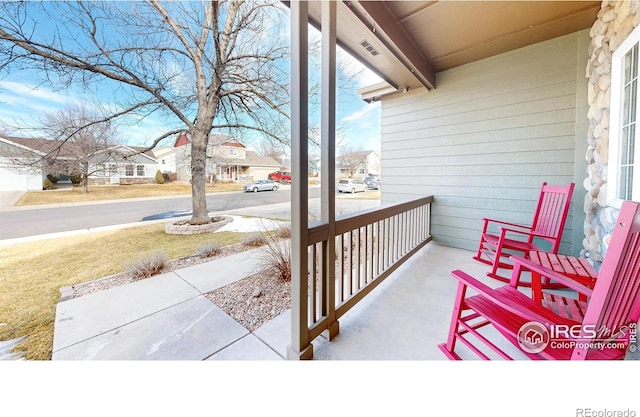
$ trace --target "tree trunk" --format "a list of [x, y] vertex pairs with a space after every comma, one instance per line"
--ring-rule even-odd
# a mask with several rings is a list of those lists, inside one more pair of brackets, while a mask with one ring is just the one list
[[83, 162], [82, 165], [83, 172], [82, 175], [82, 193], [88, 193], [88, 170], [89, 172], [88, 166], [88, 162]]
[[194, 225], [210, 223], [206, 200], [206, 160], [207, 134], [195, 132], [192, 134], [191, 163], [192, 199], [192, 217], [189, 223]]

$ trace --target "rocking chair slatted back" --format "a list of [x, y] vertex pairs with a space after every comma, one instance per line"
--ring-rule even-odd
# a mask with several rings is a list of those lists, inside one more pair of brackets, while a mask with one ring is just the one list
[[[553, 237], [553, 239], [545, 239], [552, 243], [551, 253], [557, 253], [560, 243], [560, 238], [565, 225], [570, 205], [570, 200], [572, 193], [567, 187], [555, 186], [550, 186], [545, 183], [542, 188], [540, 196], [532, 224], [532, 232]], [[530, 237], [530, 243], [534, 238]]]

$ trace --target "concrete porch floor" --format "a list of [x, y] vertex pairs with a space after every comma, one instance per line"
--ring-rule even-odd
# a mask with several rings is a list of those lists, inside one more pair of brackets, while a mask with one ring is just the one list
[[[331, 342], [322, 336], [314, 341], [314, 359], [319, 360], [448, 360], [436, 345], [446, 341], [450, 323], [454, 299], [458, 281], [450, 275], [452, 270], [460, 269], [492, 287], [505, 285], [486, 276], [489, 266], [472, 259], [473, 252], [443, 246], [432, 242], [428, 244], [390, 276], [359, 304], [340, 318], [340, 334]], [[516, 359], [527, 359], [508, 343], [504, 342], [497, 332], [487, 329], [487, 334]], [[459, 352], [464, 359], [479, 359], [461, 346]]]
[[[436, 345], [447, 341], [454, 300], [458, 281], [450, 275], [452, 270], [460, 269], [494, 289], [505, 284], [486, 276], [491, 266], [473, 260], [474, 253], [433, 243], [429, 243], [405, 263], [358, 305], [340, 319], [340, 333], [332, 342], [321, 336], [314, 341], [314, 360], [448, 360]], [[512, 345], [490, 325], [480, 331], [513, 359], [529, 361], [528, 357]], [[481, 360], [478, 356], [461, 343], [457, 343], [456, 352], [465, 360]], [[640, 361], [640, 352], [632, 347], [627, 353], [626, 360]], [[482, 348], [492, 359], [500, 359], [495, 353]], [[500, 276], [510, 276], [510, 270], [499, 270]], [[520, 291], [530, 295], [530, 289], [521, 286]], [[524, 282], [530, 278], [525, 271], [521, 277]], [[574, 297], [575, 293], [568, 290], [564, 293], [569, 297]]]

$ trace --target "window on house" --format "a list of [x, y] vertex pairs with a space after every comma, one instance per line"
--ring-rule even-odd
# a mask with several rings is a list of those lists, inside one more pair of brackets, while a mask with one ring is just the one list
[[640, 90], [638, 85], [640, 42], [640, 28], [638, 26], [618, 48], [613, 55], [612, 67], [609, 152], [607, 196], [608, 204], [619, 208], [623, 200], [640, 200], [640, 169], [634, 169], [640, 161], [640, 147], [635, 144], [640, 144], [638, 124], [639, 119], [638, 114], [640, 98]]
[[137, 176], [145, 176], [145, 166], [143, 165], [137, 165]]
[[134, 174], [134, 169], [133, 165], [126, 165], [125, 168], [125, 175], [128, 176], [133, 176]]
[[230, 150], [230, 155], [232, 156], [236, 156], [237, 154], [237, 149], [233, 147], [230, 147], [229, 152]]

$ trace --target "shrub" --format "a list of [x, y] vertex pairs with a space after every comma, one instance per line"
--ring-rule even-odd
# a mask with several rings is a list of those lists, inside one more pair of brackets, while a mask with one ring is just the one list
[[260, 232], [251, 235], [257, 241], [261, 241], [262, 248], [259, 257], [260, 264], [259, 271], [266, 274], [275, 274], [279, 281], [289, 282], [291, 279], [291, 230], [290, 225], [283, 225], [278, 228], [272, 233], [265, 228]]
[[289, 282], [291, 279], [291, 258], [290, 239], [278, 239], [276, 235], [265, 238], [265, 244], [261, 252], [260, 260], [261, 262], [261, 271], [265, 273], [274, 272], [280, 281]]
[[167, 262], [166, 254], [162, 251], [157, 251], [151, 256], [142, 258], [126, 266], [126, 270], [130, 273], [133, 279], [136, 280], [150, 277], [163, 271]]
[[56, 187], [54, 183], [48, 178], [46, 178], [43, 183], [43, 189], [46, 190], [51, 190], [56, 189]]
[[159, 184], [164, 184], [165, 182], [164, 176], [163, 175], [159, 169], [156, 173], [155, 178], [156, 182]]
[[275, 236], [282, 239], [290, 239], [291, 237], [291, 229], [290, 225], [282, 225], [275, 230]]
[[58, 181], [59, 179], [60, 178], [52, 174], [47, 174], [46, 178], [54, 184], [56, 184]]
[[204, 245], [198, 248], [197, 251], [198, 256], [204, 258], [213, 256], [219, 253], [221, 249], [219, 244], [217, 243], [209, 242]]
[[82, 177], [80, 174], [76, 173], [73, 173], [69, 175], [69, 177], [70, 181], [75, 185], [80, 184]]
[[262, 233], [256, 232], [257, 233], [252, 233], [251, 235], [244, 237], [241, 241], [242, 244], [249, 247], [258, 247], [263, 245], [266, 243], [266, 239], [264, 235]]

